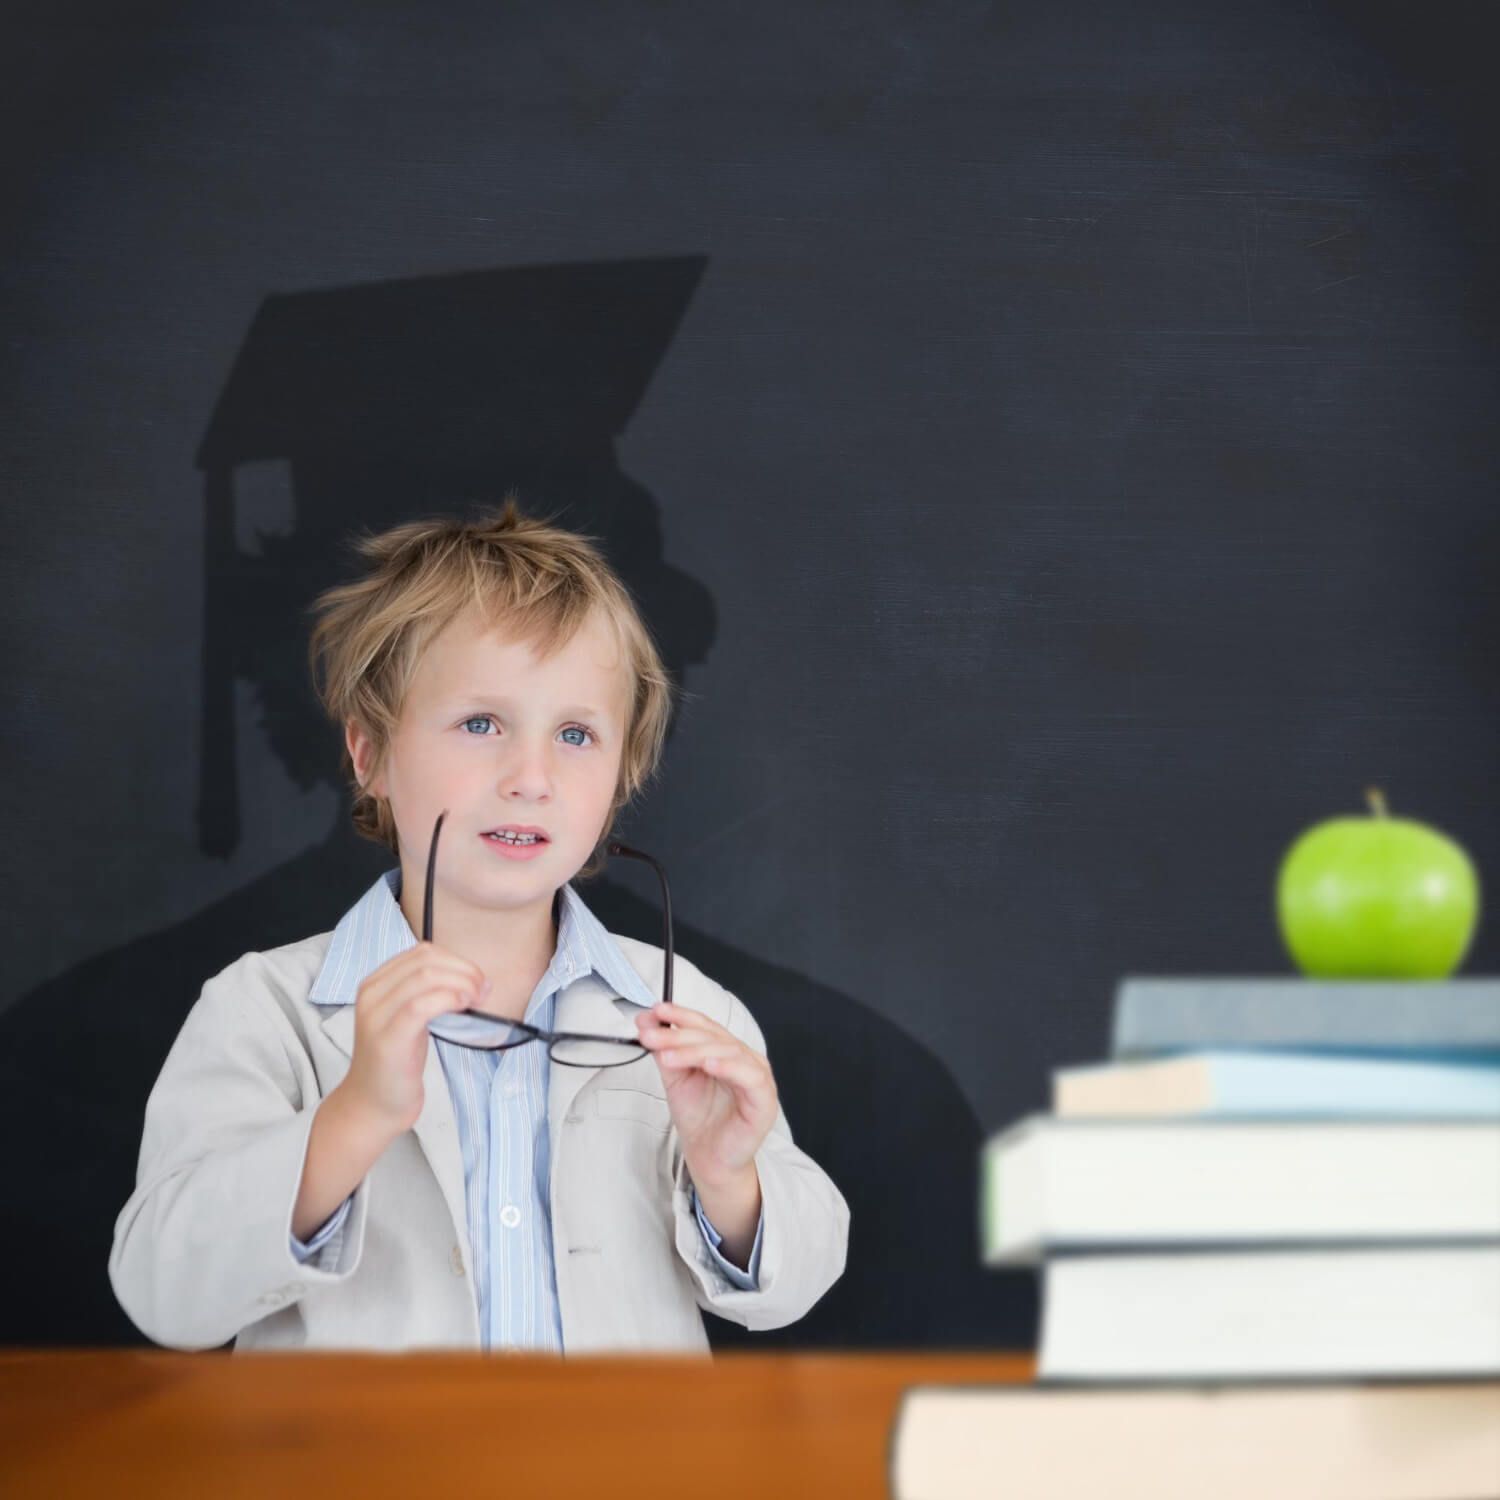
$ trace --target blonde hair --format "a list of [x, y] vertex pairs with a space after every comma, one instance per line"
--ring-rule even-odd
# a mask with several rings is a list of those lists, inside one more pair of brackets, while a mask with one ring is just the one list
[[[599, 841], [577, 878], [588, 879], [602, 871], [616, 817], [650, 782], [659, 769], [675, 688], [630, 592], [589, 537], [522, 513], [512, 491], [500, 507], [463, 521], [442, 515], [400, 524], [378, 534], [360, 533], [348, 544], [368, 565], [362, 577], [324, 590], [307, 609], [312, 616], [308, 660], [318, 700], [341, 732], [351, 719], [375, 746], [370, 778], [382, 767], [418, 664], [431, 640], [457, 616], [476, 606], [487, 625], [531, 646], [543, 660], [565, 646], [597, 608], [612, 625], [633, 685], [616, 790]], [[346, 742], [342, 766], [353, 792], [352, 821], [356, 833], [399, 854], [397, 833], [389, 802], [360, 785]]]

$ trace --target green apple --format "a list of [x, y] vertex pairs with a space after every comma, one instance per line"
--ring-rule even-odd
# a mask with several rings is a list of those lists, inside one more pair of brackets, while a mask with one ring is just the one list
[[1379, 787], [1366, 792], [1373, 816], [1333, 818], [1310, 827], [1297, 838], [1282, 861], [1276, 881], [1276, 908], [1281, 935], [1299, 970], [1311, 977], [1442, 979], [1460, 965], [1477, 927], [1480, 883], [1467, 851], [1440, 831], [1415, 820], [1390, 817]]

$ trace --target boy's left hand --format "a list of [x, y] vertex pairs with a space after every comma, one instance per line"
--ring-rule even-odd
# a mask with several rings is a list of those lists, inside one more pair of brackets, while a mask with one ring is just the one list
[[728, 1181], [743, 1172], [778, 1116], [778, 1090], [767, 1058], [734, 1036], [726, 1028], [695, 1009], [661, 1002], [635, 1017], [640, 1042], [656, 1056], [672, 1119], [678, 1129], [689, 1174], [699, 1185]]

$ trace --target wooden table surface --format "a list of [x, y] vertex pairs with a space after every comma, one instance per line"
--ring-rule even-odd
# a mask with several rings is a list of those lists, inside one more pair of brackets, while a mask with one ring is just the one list
[[480, 1496], [695, 1497], [751, 1496], [787, 1500], [821, 1493], [841, 1500], [888, 1495], [888, 1444], [899, 1395], [911, 1384], [948, 1381], [1027, 1382], [1035, 1376], [1032, 1354], [915, 1352], [812, 1353], [724, 1351], [710, 1361], [672, 1356], [591, 1356], [565, 1359], [527, 1354], [194, 1353], [117, 1350], [0, 1350], [0, 1494], [6, 1496], [256, 1496]]

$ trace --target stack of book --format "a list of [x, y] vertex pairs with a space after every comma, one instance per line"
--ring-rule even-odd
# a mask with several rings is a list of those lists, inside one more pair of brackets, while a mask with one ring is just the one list
[[1038, 1379], [1057, 1382], [1472, 1377], [1500, 1374], [1500, 980], [1477, 978], [1433, 982], [1282, 979], [1132, 978], [1117, 992], [1111, 1062], [1056, 1072], [1052, 1114], [1029, 1117], [987, 1141], [982, 1156], [981, 1255], [990, 1266], [1038, 1265], [1043, 1278]]
[[888, 1449], [894, 1500], [966, 1500], [1024, 1494], [1031, 1500], [1198, 1500], [1495, 1500], [1500, 1491], [1500, 979], [1394, 982], [1174, 978], [1125, 980], [1117, 996], [1111, 1061], [1055, 1073], [1052, 1114], [1026, 1119], [987, 1142], [982, 1155], [981, 1255], [993, 1266], [1038, 1265], [1044, 1280], [1036, 1383], [914, 1386], [902, 1394]]

